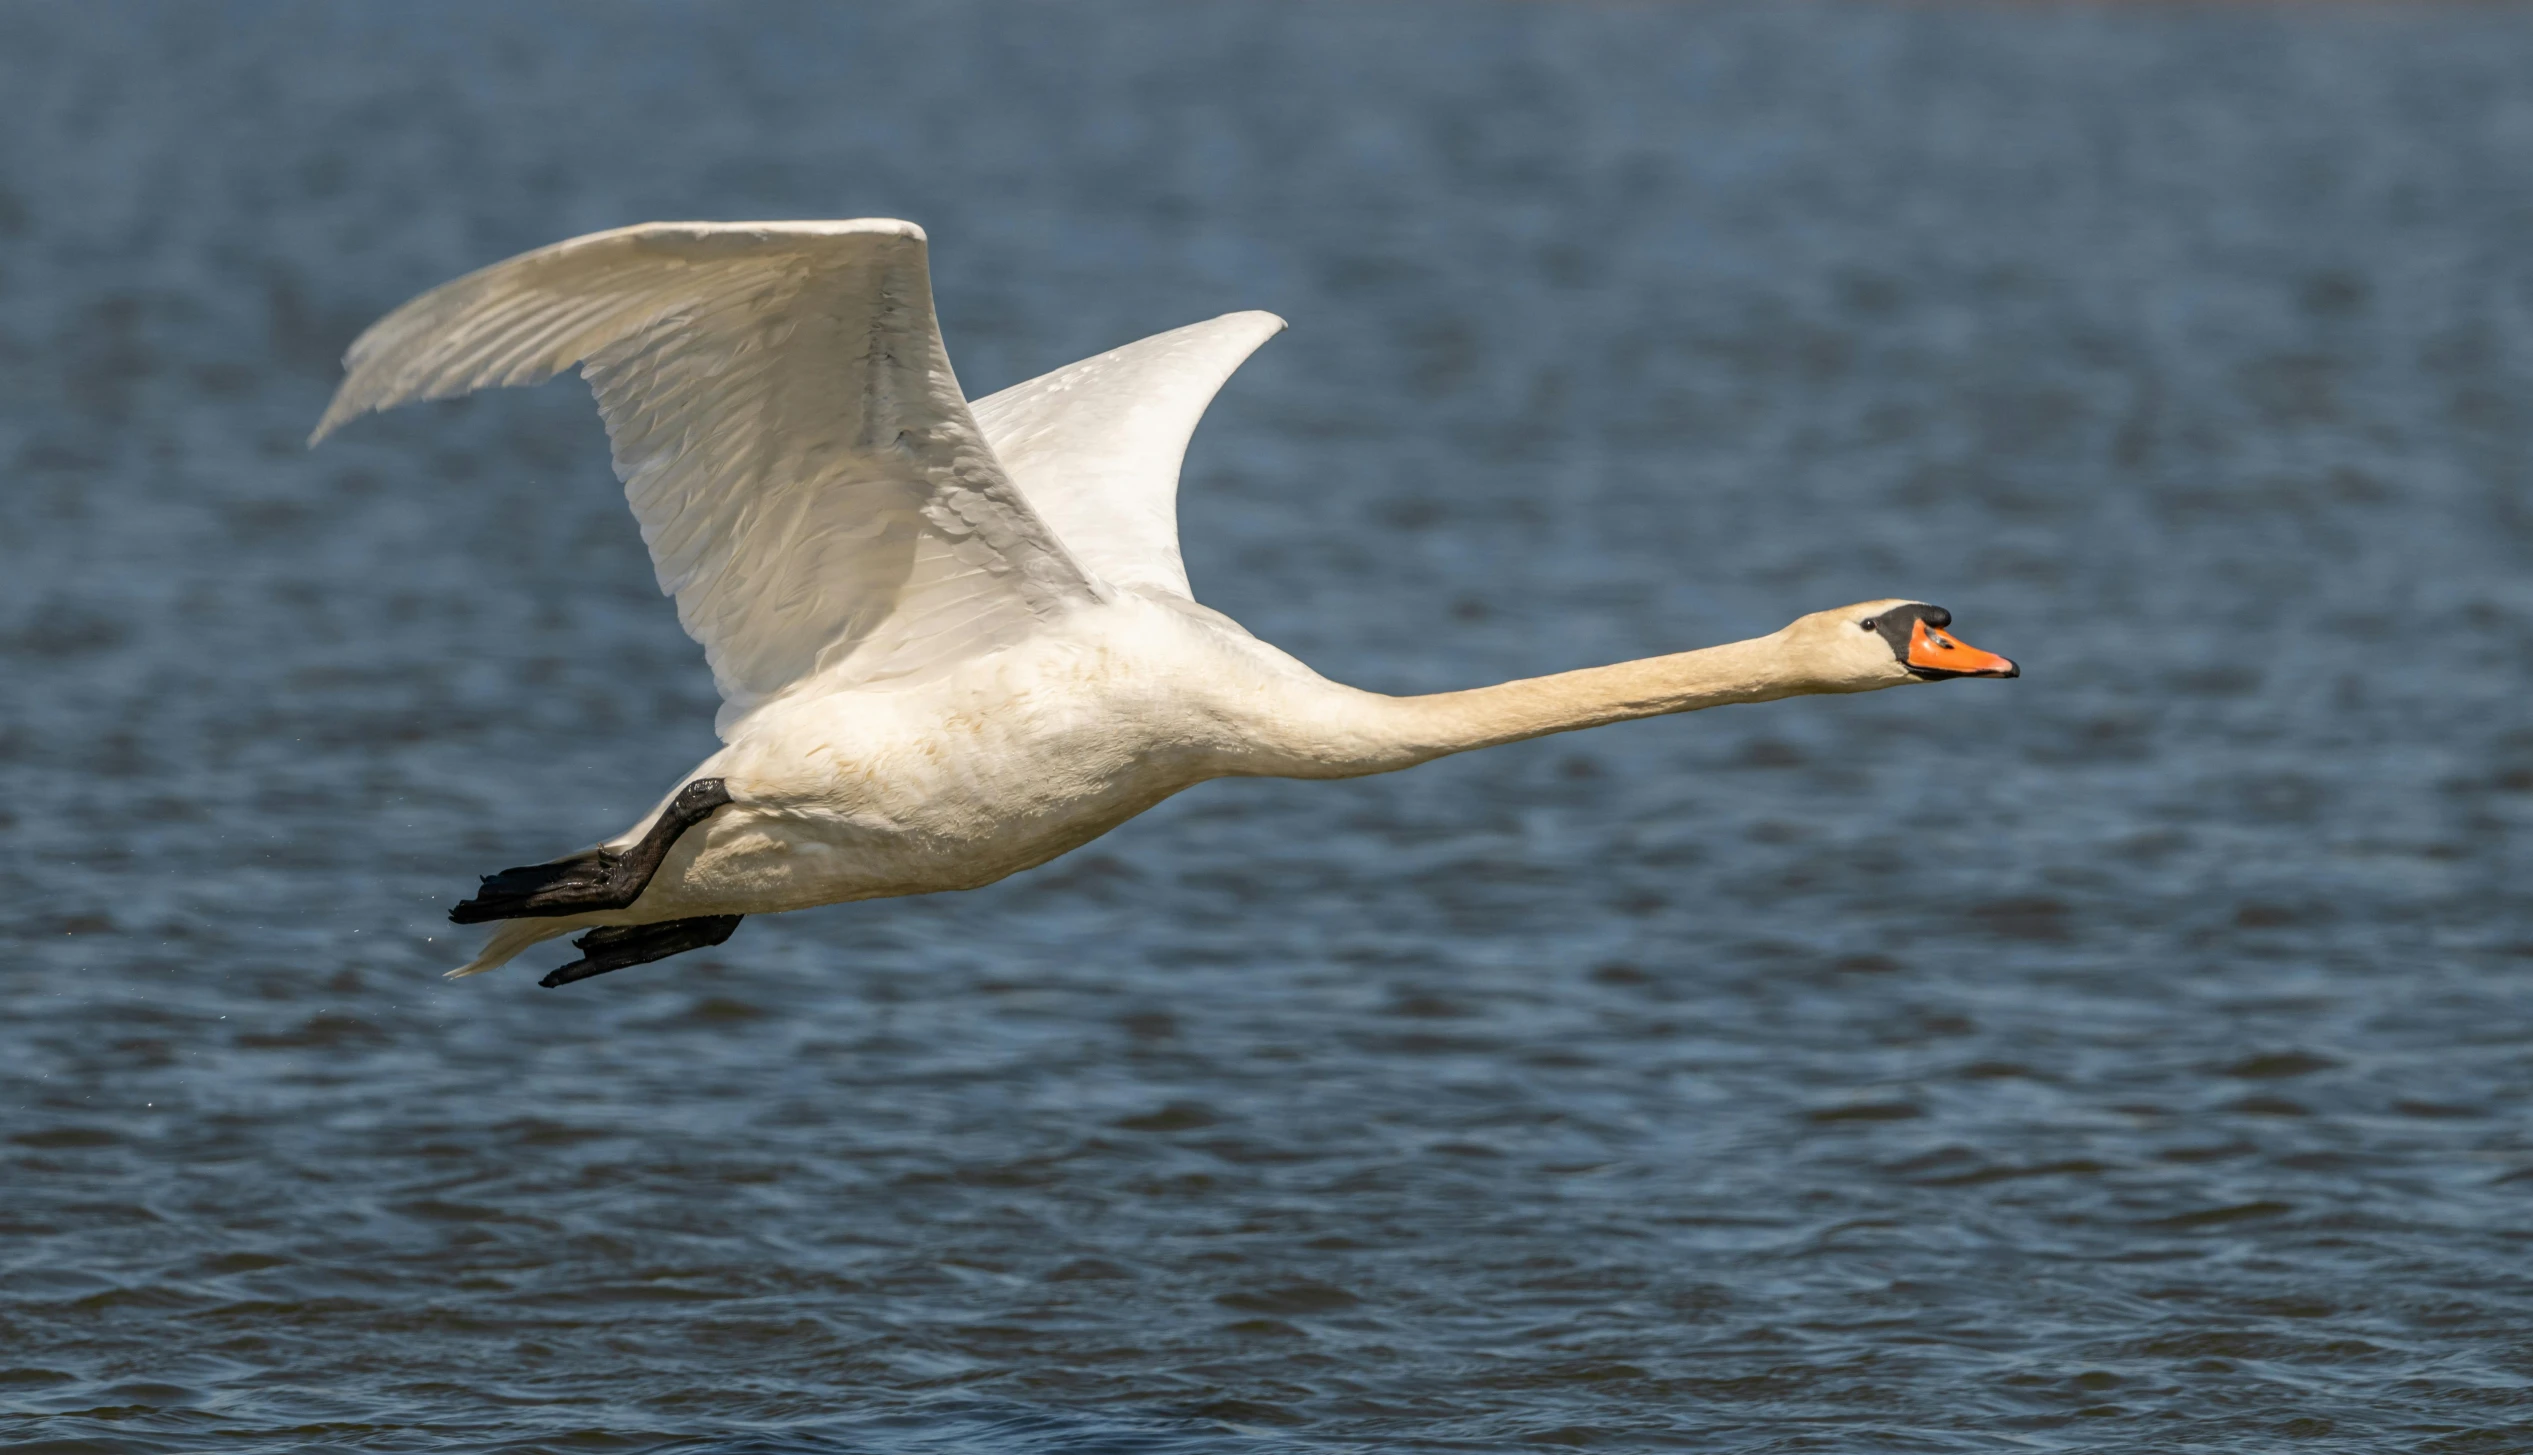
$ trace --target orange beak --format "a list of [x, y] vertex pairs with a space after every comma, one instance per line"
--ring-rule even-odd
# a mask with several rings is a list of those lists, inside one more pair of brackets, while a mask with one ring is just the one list
[[1922, 618], [1915, 621], [1906, 661], [1911, 669], [1926, 675], [1956, 676], [2019, 677], [2019, 667], [2010, 659], [1972, 647], [1944, 631], [1930, 629]]

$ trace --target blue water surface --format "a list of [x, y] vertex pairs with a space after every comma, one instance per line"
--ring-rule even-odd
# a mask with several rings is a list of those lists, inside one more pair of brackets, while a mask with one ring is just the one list
[[[2533, 492], [2533, 10], [2496, 6], [1388, 3], [435, 4], [0, 4], [0, 1444], [17, 1451], [1634, 1451], [2501, 1451], [2533, 1448], [2533, 911]], [[1234, 380], [1193, 445], [1182, 522], [1197, 595], [1340, 679], [1429, 691], [1734, 639], [1858, 598], [1932, 599], [2026, 678], [1736, 709], [1535, 742], [1363, 782], [1208, 784], [1054, 865], [980, 892], [751, 920], [722, 948], [549, 993], [526, 972], [444, 983], [475, 940], [442, 918], [478, 875], [615, 833], [710, 748], [711, 682], [657, 590], [579, 385], [403, 410], [303, 451], [351, 336], [409, 294], [528, 246], [641, 219], [870, 216], [925, 225], [948, 343], [973, 395], [1194, 318], [1266, 307], [1295, 324]]]

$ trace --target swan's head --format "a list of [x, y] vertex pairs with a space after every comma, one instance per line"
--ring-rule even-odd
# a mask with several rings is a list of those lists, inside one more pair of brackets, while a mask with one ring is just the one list
[[2020, 668], [2010, 659], [1969, 646], [1950, 631], [1951, 615], [1944, 607], [1892, 598], [1799, 617], [1782, 632], [1788, 646], [1830, 692], [1866, 691], [1913, 682], [1962, 677], [2018, 677]]

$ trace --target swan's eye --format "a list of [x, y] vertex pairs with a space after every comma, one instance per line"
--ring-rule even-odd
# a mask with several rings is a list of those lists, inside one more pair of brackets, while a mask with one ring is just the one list
[[1867, 632], [1871, 632], [1875, 630], [1877, 626], [1877, 621], [1871, 618], [1867, 618], [1860, 623], [1860, 628]]

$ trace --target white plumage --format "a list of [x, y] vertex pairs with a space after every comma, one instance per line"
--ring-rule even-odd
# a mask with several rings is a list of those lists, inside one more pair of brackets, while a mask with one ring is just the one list
[[[1818, 614], [1754, 642], [1435, 697], [1395, 699], [1331, 683], [1192, 600], [1177, 542], [1175, 496], [1181, 459], [1201, 412], [1233, 370], [1284, 323], [1270, 313], [1236, 313], [1148, 338], [968, 404], [934, 321], [923, 230], [902, 221], [653, 223], [577, 238], [497, 264], [418, 297], [362, 334], [312, 443], [362, 412], [499, 385], [535, 384], [577, 363], [595, 392], [630, 505], [683, 625], [703, 646], [725, 704], [716, 723], [726, 745], [688, 777], [723, 781], [732, 802], [684, 833], [630, 907], [506, 920], [463, 974], [495, 967], [535, 942], [592, 925], [640, 925], [981, 885], [1065, 852], [1192, 783], [1233, 773], [1339, 777], [1403, 767], [1447, 752], [1629, 717], [1803, 693], [1868, 690], [1937, 675], [2009, 675], [2012, 667], [1914, 665], [1874, 615], [1933, 609], [1894, 600]], [[606, 847], [632, 845], [649, 817]]]
[[827, 223], [647, 224], [573, 239], [480, 271], [412, 300], [364, 333], [346, 356], [348, 375], [311, 442], [363, 411], [499, 385], [535, 384], [578, 362], [597, 397], [626, 494], [681, 623], [703, 646], [732, 719], [815, 674], [838, 686], [917, 671], [949, 655], [1011, 642], [1060, 608], [1102, 596], [1007, 477], [961, 394], [934, 321], [923, 232], [908, 222], [865, 220]]

